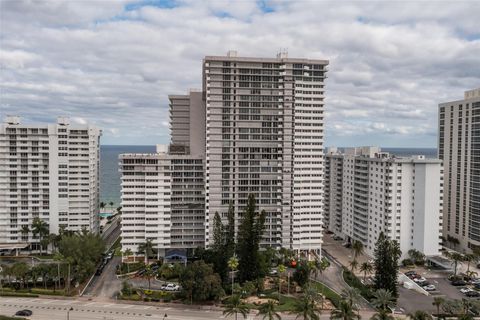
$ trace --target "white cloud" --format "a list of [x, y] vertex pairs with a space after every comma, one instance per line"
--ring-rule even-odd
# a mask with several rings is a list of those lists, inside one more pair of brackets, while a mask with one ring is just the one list
[[274, 12], [263, 13], [256, 1], [206, 1], [182, 0], [176, 8], [139, 6], [127, 12], [124, 8], [126, 1], [1, 1], [0, 56], [0, 114], [19, 114], [30, 121], [54, 121], [57, 115], [65, 115], [97, 124], [104, 129], [103, 142], [108, 143], [151, 144], [168, 142], [168, 94], [184, 93], [190, 88], [201, 88], [201, 61], [204, 55], [220, 55], [231, 49], [237, 49], [240, 55], [257, 56], [273, 56], [281, 48], [288, 48], [289, 56], [330, 59], [326, 96], [326, 144], [356, 144], [360, 140], [364, 144], [404, 144], [419, 140], [418, 145], [436, 146], [437, 106], [439, 102], [461, 98], [464, 90], [479, 86], [480, 80], [478, 15], [480, 2], [391, 2], [265, 1]]

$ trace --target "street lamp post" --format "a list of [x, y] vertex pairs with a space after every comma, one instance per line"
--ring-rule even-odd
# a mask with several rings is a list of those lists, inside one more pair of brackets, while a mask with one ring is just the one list
[[68, 309], [67, 314], [67, 320], [71, 319], [69, 317], [70, 310], [71, 311], [73, 311], [73, 307], [70, 307], [70, 309]]
[[163, 320], [164, 320], [169, 316], [165, 313], [162, 319]]

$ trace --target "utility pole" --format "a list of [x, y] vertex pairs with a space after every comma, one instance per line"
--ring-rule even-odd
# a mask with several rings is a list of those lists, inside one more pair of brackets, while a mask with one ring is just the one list
[[69, 317], [70, 310], [71, 311], [73, 311], [73, 307], [70, 307], [67, 311], [67, 320], [71, 319]]

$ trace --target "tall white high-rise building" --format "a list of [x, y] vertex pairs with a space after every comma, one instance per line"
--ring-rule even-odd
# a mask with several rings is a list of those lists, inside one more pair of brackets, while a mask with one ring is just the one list
[[334, 148], [328, 152], [326, 158], [328, 181], [327, 208], [329, 221], [326, 222], [331, 231], [350, 240], [358, 240], [362, 242], [367, 254], [372, 255], [379, 235], [382, 232], [391, 239], [398, 241], [404, 258], [410, 249], [416, 249], [428, 256], [438, 255], [441, 245], [443, 178], [443, 170], [441, 161], [437, 159], [426, 159], [423, 155], [404, 158], [398, 158], [382, 151], [377, 147], [361, 147], [359, 148], [347, 148], [343, 153]]
[[[467, 252], [474, 248], [480, 247], [480, 88], [466, 91], [463, 100], [441, 103], [439, 107], [439, 137], [438, 146], [439, 158], [443, 160], [444, 168], [444, 196], [443, 208], [444, 216], [444, 227], [443, 232], [447, 245], [460, 251]], [[459, 245], [451, 240], [458, 239]]]
[[168, 146], [158, 144], [156, 153], [146, 154], [124, 154], [120, 155], [122, 221], [121, 226], [121, 243], [124, 250], [129, 249], [135, 253], [139, 251], [139, 246], [150, 239], [159, 256], [164, 257], [173, 252], [184, 255], [198, 247], [203, 247], [205, 243], [205, 193], [204, 172], [205, 128], [205, 111], [201, 92], [193, 91], [186, 95], [170, 95], [170, 123], [172, 143]]
[[283, 52], [275, 58], [255, 58], [239, 57], [232, 51], [226, 56], [206, 56], [203, 62], [203, 87], [205, 96], [206, 122], [206, 246], [212, 243], [212, 221], [216, 211], [225, 219], [229, 205], [233, 204], [238, 221], [245, 208], [249, 194], [255, 195], [259, 210], [266, 210], [266, 230], [263, 240], [263, 246], [284, 247], [305, 252], [320, 252], [322, 242], [324, 163], [323, 141], [324, 133], [324, 81], [326, 76], [328, 61], [290, 58]]
[[[101, 131], [94, 126], [71, 124], [68, 118], [59, 117], [57, 123], [40, 125], [30, 124], [21, 124], [19, 117], [9, 116], [0, 127], [0, 242], [3, 248], [22, 248], [31, 243], [38, 242], [38, 237], [33, 237], [31, 225], [34, 218], [40, 218], [48, 224], [50, 233], [58, 234], [60, 229], [79, 231], [83, 229], [99, 232], [99, 150]], [[30, 232], [26, 232], [27, 226]]]

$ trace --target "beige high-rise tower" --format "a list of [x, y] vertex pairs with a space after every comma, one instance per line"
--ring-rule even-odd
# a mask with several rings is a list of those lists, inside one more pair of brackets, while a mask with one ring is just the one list
[[443, 160], [444, 170], [444, 201], [443, 208], [444, 220], [443, 233], [447, 243], [452, 248], [465, 252], [480, 245], [480, 88], [465, 92], [463, 100], [441, 103], [439, 107], [439, 135], [438, 146], [439, 158]]

